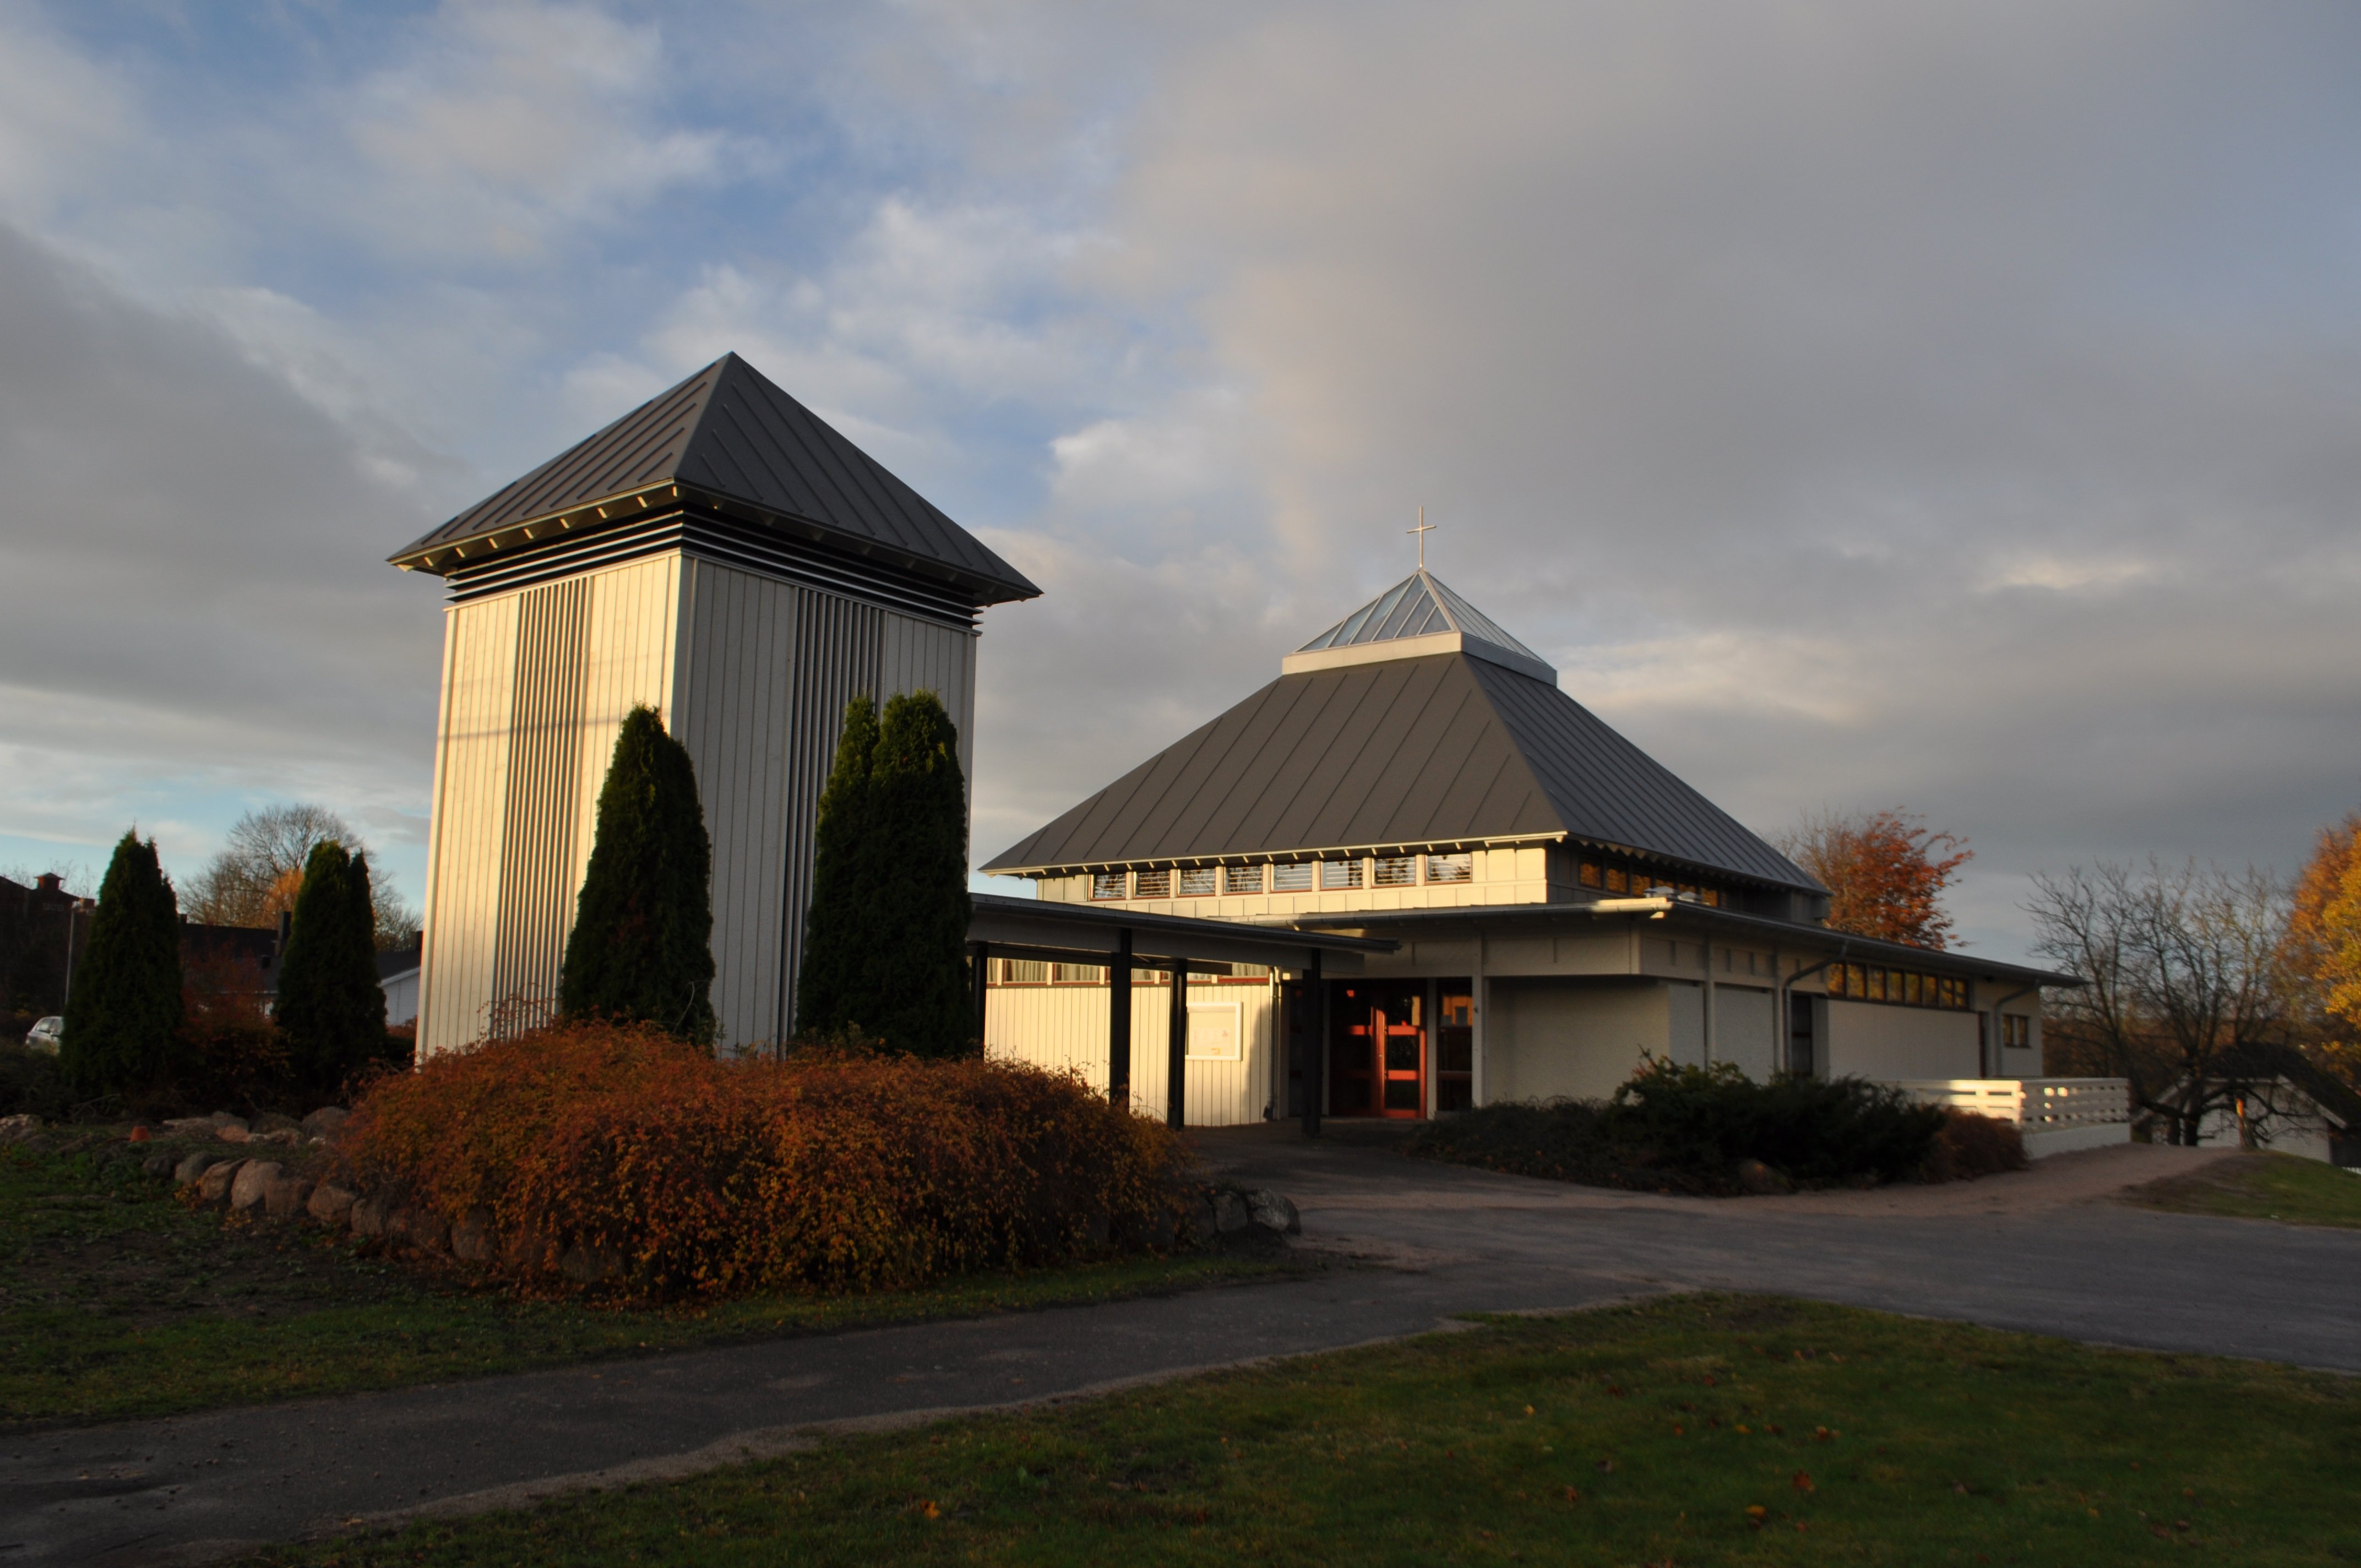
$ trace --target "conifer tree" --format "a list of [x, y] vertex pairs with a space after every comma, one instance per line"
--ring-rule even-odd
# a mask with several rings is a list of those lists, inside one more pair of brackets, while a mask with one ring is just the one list
[[87, 1095], [136, 1091], [155, 1085], [169, 1069], [182, 1013], [179, 920], [175, 890], [162, 872], [153, 839], [143, 842], [127, 831], [115, 847], [102, 886], [86, 946], [73, 970], [60, 1066], [78, 1091]]
[[895, 696], [885, 707], [872, 769], [861, 889], [873, 938], [865, 948], [861, 998], [851, 1014], [893, 1047], [926, 1056], [959, 1056], [972, 1049], [977, 1035], [964, 975], [965, 944], [972, 909], [967, 888], [966, 803], [955, 729], [936, 693], [924, 691]]
[[710, 850], [691, 758], [652, 709], [640, 705], [624, 720], [598, 800], [593, 849], [564, 958], [559, 1001], [563, 1017], [653, 1023], [675, 1036], [710, 1047], [718, 1025], [708, 992], [716, 970], [711, 950]]
[[796, 996], [797, 1033], [808, 1037], [867, 1023], [848, 1011], [859, 986], [863, 956], [878, 934], [868, 919], [873, 908], [861, 894], [878, 723], [874, 700], [864, 693], [847, 703], [831, 773], [818, 806], [813, 880]]
[[333, 1090], [356, 1069], [386, 1053], [386, 1001], [376, 970], [372, 891], [366, 856], [351, 856], [338, 841], [327, 839], [311, 849], [291, 914], [289, 940], [281, 963], [274, 1018], [298, 1080], [316, 1090]]

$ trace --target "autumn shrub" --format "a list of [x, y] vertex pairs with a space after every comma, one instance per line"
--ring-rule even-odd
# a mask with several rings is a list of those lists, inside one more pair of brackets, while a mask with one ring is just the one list
[[1920, 1168], [1920, 1179], [1931, 1182], [1969, 1180], [1993, 1174], [2024, 1169], [2028, 1162], [2020, 1132], [2015, 1124], [1972, 1112], [1948, 1110]]
[[809, 1052], [774, 1060], [719, 1061], [653, 1026], [575, 1022], [425, 1061], [412, 1072], [382, 1079], [357, 1105], [334, 1150], [346, 1180], [488, 1239], [494, 1266], [526, 1285], [598, 1280], [631, 1296], [661, 1297], [773, 1290], [836, 1292], [914, 1287], [957, 1272], [1046, 1266], [1170, 1241], [1187, 1201], [1185, 1146], [1164, 1126], [1110, 1106], [1074, 1078], [1015, 1064]]

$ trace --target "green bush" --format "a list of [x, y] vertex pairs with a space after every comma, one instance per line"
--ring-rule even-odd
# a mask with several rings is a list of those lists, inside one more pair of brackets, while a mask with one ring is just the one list
[[1610, 1186], [1702, 1193], [1739, 1191], [1738, 1166], [1755, 1159], [1804, 1186], [1894, 1180], [1921, 1173], [1946, 1118], [1942, 1110], [1915, 1105], [1900, 1091], [1850, 1078], [1827, 1080], [1784, 1074], [1759, 1083], [1729, 1063], [1697, 1068], [1652, 1059], [1608, 1100], [1493, 1104], [1435, 1123], [1411, 1140], [1411, 1153], [1515, 1173]]
[[374, 905], [367, 856], [351, 856], [333, 839], [312, 849], [292, 914], [288, 948], [282, 966], [275, 1016], [293, 1088], [329, 1091], [386, 1053], [385, 1000], [376, 971]]
[[60, 1061], [65, 1076], [84, 1098], [151, 1091], [168, 1075], [183, 1009], [179, 922], [175, 890], [160, 870], [155, 843], [127, 831], [116, 846], [103, 883], [89, 938], [73, 972]]

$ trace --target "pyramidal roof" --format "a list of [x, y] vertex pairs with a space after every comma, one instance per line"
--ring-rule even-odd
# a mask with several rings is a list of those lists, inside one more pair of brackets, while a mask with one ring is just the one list
[[657, 490], [670, 499], [721, 501], [839, 548], [961, 583], [984, 605], [1038, 596], [1038, 587], [833, 427], [731, 352], [422, 537], [391, 557], [394, 564], [440, 574], [491, 547], [531, 539], [535, 525]]
[[1290, 674], [1379, 661], [1463, 652], [1554, 684], [1558, 673], [1531, 650], [1422, 567], [1283, 660], [1282, 672]]
[[[1052, 873], [1106, 867], [1346, 851], [1365, 854], [1553, 837], [1640, 851], [1762, 884], [1821, 893], [1810, 876], [1560, 689], [1553, 673], [1518, 641], [1422, 571], [1290, 656], [1282, 676], [1073, 807], [983, 866], [987, 872]], [[1303, 668], [1300, 660], [1354, 655]]]

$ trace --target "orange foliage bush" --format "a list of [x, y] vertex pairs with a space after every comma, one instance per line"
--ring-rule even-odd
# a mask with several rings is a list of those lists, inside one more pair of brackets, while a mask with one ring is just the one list
[[1975, 1179], [1985, 1175], [2025, 1169], [2028, 1161], [2018, 1129], [2012, 1124], [1975, 1113], [1949, 1110], [1921, 1168], [1921, 1179], [1929, 1182]]
[[606, 1277], [631, 1295], [660, 1296], [783, 1289], [840, 1291], [912, 1287], [955, 1272], [1045, 1266], [1170, 1239], [1188, 1202], [1185, 1146], [1166, 1127], [1112, 1107], [1073, 1078], [1012, 1064], [832, 1055], [724, 1063], [649, 1027], [576, 1023], [430, 1060], [377, 1083], [356, 1107], [335, 1148], [346, 1179], [444, 1219], [486, 1227], [501, 1270], [525, 1279]]

